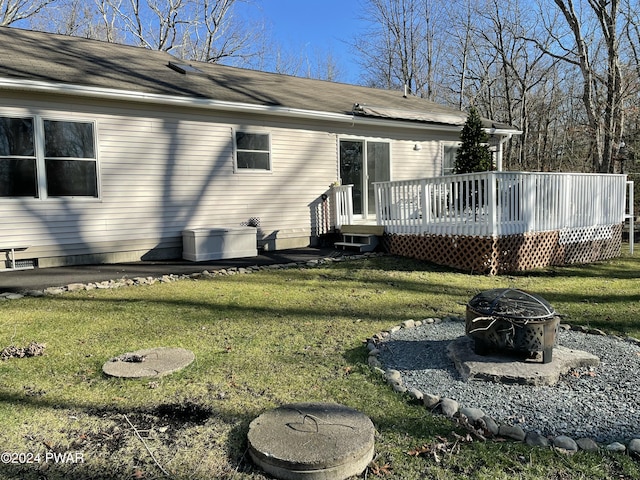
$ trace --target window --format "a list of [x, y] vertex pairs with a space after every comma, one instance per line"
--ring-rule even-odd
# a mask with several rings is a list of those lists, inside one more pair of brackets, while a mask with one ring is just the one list
[[48, 196], [83, 196], [98, 197], [96, 164], [94, 146], [93, 123], [85, 123], [44, 120], [45, 146], [44, 154], [45, 158], [46, 182], [48, 189]]
[[445, 144], [443, 147], [442, 175], [449, 175], [454, 174], [455, 168], [455, 164], [456, 156], [459, 145], [457, 144]]
[[271, 170], [270, 137], [269, 133], [251, 133], [238, 131], [235, 135], [236, 149], [236, 168], [239, 170], [263, 170], [267, 171]]
[[[0, 117], [0, 197], [32, 197], [37, 198], [60, 197], [98, 197], [97, 165], [94, 124], [89, 122], [75, 122], [26, 118]], [[43, 139], [40, 145], [35, 139]]]
[[0, 197], [38, 197], [36, 170], [36, 161], [34, 143], [34, 123], [32, 118], [18, 118], [0, 117]]

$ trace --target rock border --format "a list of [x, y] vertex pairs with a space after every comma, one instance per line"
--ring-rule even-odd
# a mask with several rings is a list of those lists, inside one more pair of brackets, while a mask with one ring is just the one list
[[325, 257], [308, 261], [269, 264], [260, 266], [256, 265], [245, 267], [232, 267], [209, 271], [205, 270], [189, 274], [167, 274], [157, 277], [150, 276], [146, 277], [136, 277], [130, 278], [126, 276], [119, 279], [115, 279], [98, 282], [82, 283], [71, 283], [66, 285], [46, 288], [42, 290], [28, 290], [21, 293], [9, 292], [0, 293], [0, 301], [7, 300], [15, 300], [27, 297], [55, 296], [70, 292], [86, 291], [150, 285], [157, 283], [170, 283], [182, 280], [189, 280], [208, 279], [223, 276], [254, 273], [258, 271], [297, 268], [313, 268], [332, 263], [356, 260], [387, 255], [383, 252], [368, 252], [354, 255], [342, 255], [338, 257]]
[[[403, 383], [401, 372], [394, 369], [384, 369], [378, 357], [381, 351], [379, 347], [388, 336], [402, 329], [408, 329], [428, 324], [438, 324], [444, 322], [465, 322], [465, 318], [453, 315], [442, 318], [428, 318], [418, 321], [411, 319], [378, 333], [363, 341], [369, 352], [367, 364], [378, 373], [395, 392], [408, 395], [412, 401], [421, 402], [430, 411], [444, 415], [468, 430], [481, 440], [496, 439], [504, 439], [522, 442], [531, 447], [552, 447], [562, 453], [572, 454], [580, 450], [592, 452], [603, 450], [611, 452], [630, 453], [640, 457], [640, 437], [632, 439], [627, 446], [617, 441], [606, 445], [599, 445], [593, 439], [587, 438], [574, 439], [566, 435], [559, 435], [552, 438], [548, 438], [534, 431], [525, 432], [520, 426], [500, 422], [484, 413], [481, 409], [461, 406], [456, 400], [449, 398], [442, 398], [434, 392], [422, 392], [415, 388], [408, 389]], [[563, 324], [559, 327], [566, 330], [573, 330], [587, 334], [607, 336], [604, 331], [581, 326]], [[628, 337], [620, 339], [640, 346], [640, 340], [633, 337]]]

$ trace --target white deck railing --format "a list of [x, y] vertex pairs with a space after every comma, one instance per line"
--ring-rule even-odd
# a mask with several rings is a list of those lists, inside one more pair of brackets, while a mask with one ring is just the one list
[[333, 221], [337, 229], [339, 229], [344, 225], [349, 225], [353, 223], [353, 206], [352, 193], [353, 185], [341, 185], [337, 186], [333, 186], [332, 191]]
[[475, 174], [453, 175], [415, 180], [385, 182], [375, 183], [377, 224], [385, 226], [388, 233], [403, 234], [433, 234], [452, 235], [497, 236], [550, 231], [580, 231], [594, 241], [601, 235], [599, 226], [608, 226], [625, 222], [626, 175], [563, 173], [485, 172]]

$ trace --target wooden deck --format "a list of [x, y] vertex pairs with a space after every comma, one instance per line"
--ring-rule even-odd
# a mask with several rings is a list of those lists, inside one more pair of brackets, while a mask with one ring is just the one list
[[[384, 245], [389, 252], [476, 272], [494, 274], [569, 263], [587, 263], [620, 255], [623, 223], [628, 220], [633, 232], [633, 186], [624, 175], [565, 173], [485, 172], [473, 174], [376, 183], [376, 224], [385, 227]], [[348, 211], [349, 186], [340, 188], [340, 195], [334, 195], [336, 227], [341, 219], [353, 221], [353, 213]]]

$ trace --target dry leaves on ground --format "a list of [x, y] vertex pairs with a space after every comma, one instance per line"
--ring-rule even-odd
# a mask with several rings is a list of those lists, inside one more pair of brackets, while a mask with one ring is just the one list
[[3, 360], [7, 360], [13, 358], [21, 358], [39, 356], [43, 355], [46, 347], [46, 344], [33, 341], [25, 347], [17, 347], [13, 345], [4, 348], [0, 353], [0, 358]]
[[471, 443], [474, 441], [472, 436], [469, 433], [463, 436], [452, 431], [453, 440], [439, 436], [436, 437], [436, 441], [428, 444], [424, 444], [417, 448], [411, 450], [407, 453], [412, 456], [429, 456], [433, 458], [436, 463], [440, 463], [444, 455], [454, 455], [460, 453], [460, 443]]

